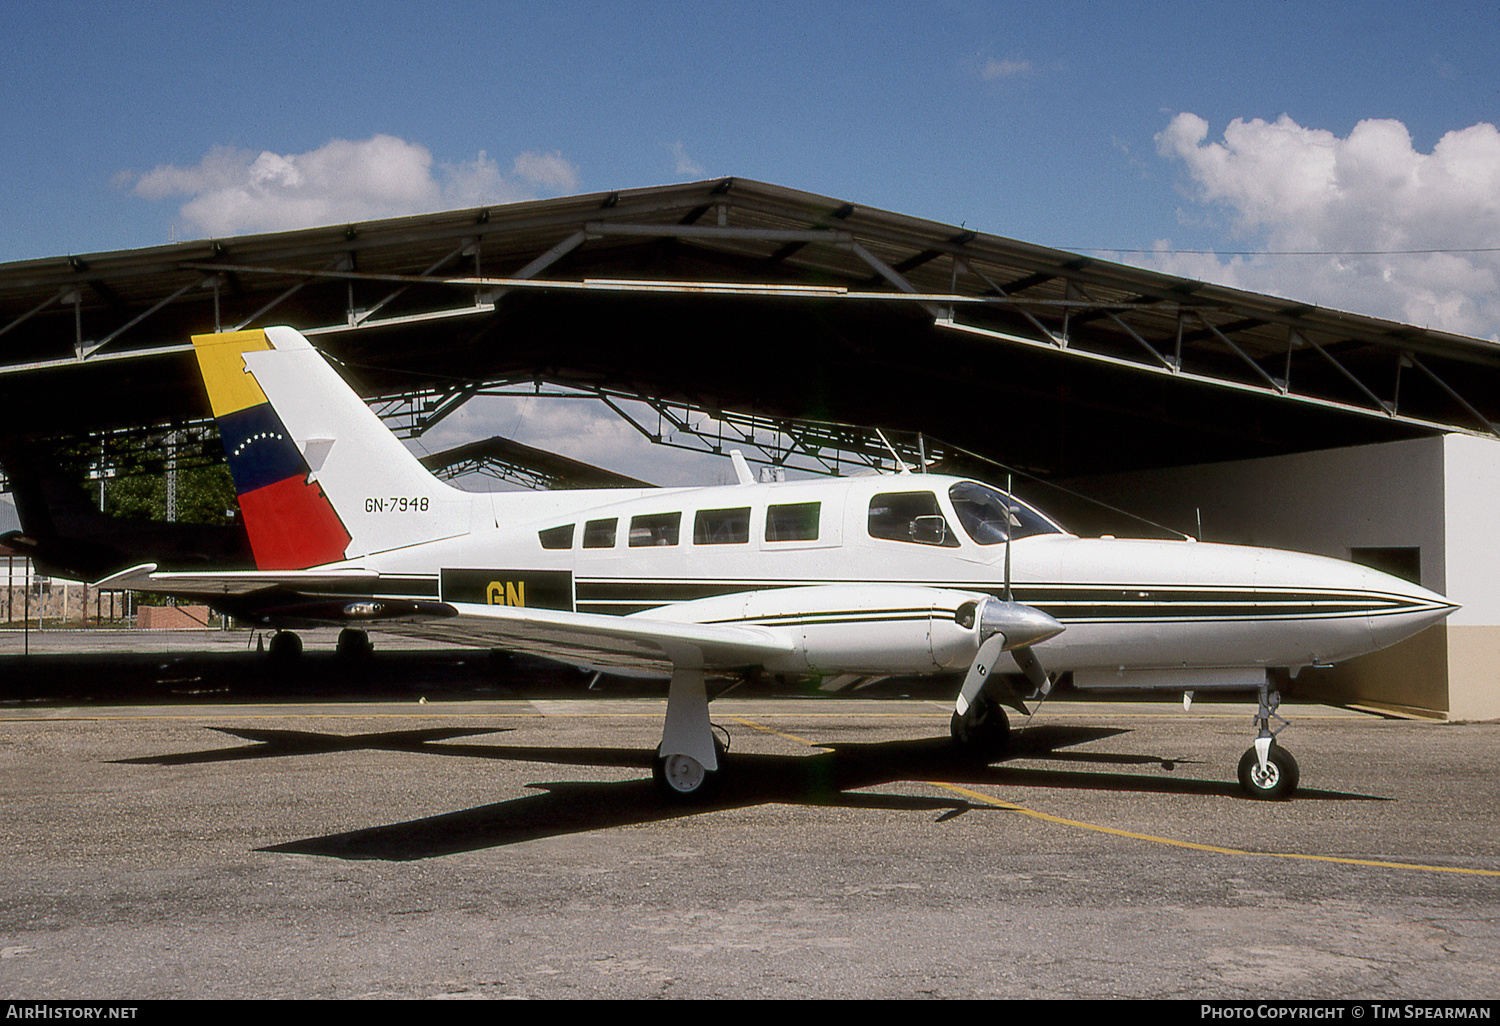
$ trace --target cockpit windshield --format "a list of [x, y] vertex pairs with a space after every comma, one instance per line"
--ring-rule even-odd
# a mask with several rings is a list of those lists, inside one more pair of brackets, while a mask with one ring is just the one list
[[1039, 534], [1064, 533], [1059, 526], [1018, 500], [997, 489], [974, 482], [964, 481], [952, 485], [949, 490], [949, 497], [962, 526], [974, 542], [983, 546], [1004, 543], [1008, 536], [1017, 539]]

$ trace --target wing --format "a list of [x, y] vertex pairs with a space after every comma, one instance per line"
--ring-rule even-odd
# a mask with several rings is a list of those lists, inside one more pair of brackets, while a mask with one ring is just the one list
[[348, 594], [351, 586], [368, 588], [381, 577], [376, 571], [357, 569], [291, 571], [159, 572], [153, 564], [143, 564], [99, 581], [96, 587], [146, 591], [198, 599], [269, 618], [283, 617], [347, 625], [376, 626], [387, 633], [535, 654], [593, 668], [633, 671], [667, 678], [673, 669], [736, 670], [757, 666], [792, 653], [796, 644], [790, 632], [772, 627], [699, 623], [471, 603], [371, 598]]
[[380, 626], [390, 633], [524, 652], [600, 669], [633, 671], [668, 677], [673, 669], [738, 670], [757, 666], [792, 653], [795, 644], [788, 632], [766, 627], [675, 622], [636, 615], [627, 617], [518, 607], [444, 603], [453, 613], [440, 619], [404, 620]]

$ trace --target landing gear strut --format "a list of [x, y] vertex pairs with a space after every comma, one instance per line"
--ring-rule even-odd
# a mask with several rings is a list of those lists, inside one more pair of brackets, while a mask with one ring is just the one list
[[[1280, 693], [1270, 690], [1268, 685], [1262, 685], [1259, 691], [1259, 708], [1252, 722], [1259, 731], [1253, 746], [1244, 753], [1238, 767], [1238, 775], [1241, 786], [1251, 797], [1268, 800], [1286, 799], [1294, 793], [1298, 785], [1300, 773], [1298, 765], [1292, 755], [1276, 743], [1275, 738], [1289, 723], [1275, 712], [1280, 704]], [[1273, 719], [1280, 724], [1273, 730], [1271, 724]]]

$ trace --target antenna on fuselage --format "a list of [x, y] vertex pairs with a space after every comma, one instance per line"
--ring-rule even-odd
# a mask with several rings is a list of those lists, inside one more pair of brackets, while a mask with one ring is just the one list
[[910, 472], [910, 467], [902, 461], [894, 448], [885, 436], [881, 430], [877, 428], [875, 432], [890, 453], [896, 465], [898, 474], [906, 474]]
[[738, 485], [749, 485], [755, 483], [755, 477], [750, 468], [747, 461], [740, 450], [736, 449], [729, 452], [731, 462], [735, 471]]

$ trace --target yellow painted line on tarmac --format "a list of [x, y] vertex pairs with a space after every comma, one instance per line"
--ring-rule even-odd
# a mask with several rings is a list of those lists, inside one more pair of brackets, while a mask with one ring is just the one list
[[732, 721], [759, 731], [799, 743], [811, 747], [830, 747], [808, 739], [780, 731], [740, 716], [730, 717]]
[[971, 789], [939, 781], [926, 781], [931, 785], [991, 806], [1020, 813], [1043, 821], [1076, 828], [1176, 847], [1221, 854], [1293, 859], [1372, 867], [1500, 877], [1500, 871], [1303, 854], [1297, 853], [1262, 852], [1196, 843], [1135, 832], [1056, 816], [1030, 809], [1018, 804], [998, 799]]

